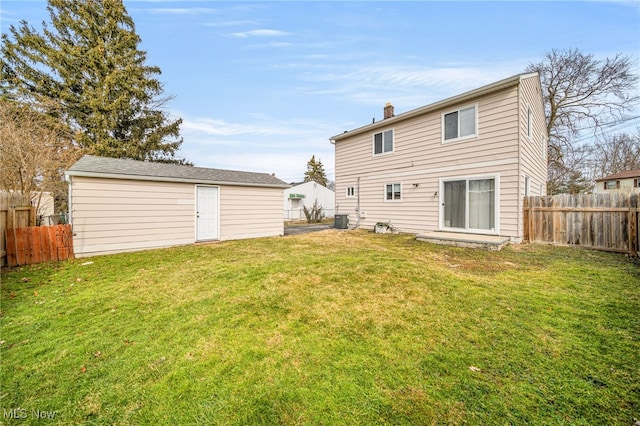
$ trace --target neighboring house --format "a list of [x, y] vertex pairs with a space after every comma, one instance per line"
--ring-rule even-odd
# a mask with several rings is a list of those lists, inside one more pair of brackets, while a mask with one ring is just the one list
[[53, 195], [49, 192], [36, 192], [31, 195], [32, 205], [36, 206], [37, 212], [36, 210], [37, 223], [41, 225], [48, 226], [56, 224], [60, 219], [54, 216], [55, 212], [54, 199]]
[[321, 206], [325, 216], [330, 217], [334, 216], [335, 206], [335, 192], [316, 182], [311, 181], [303, 183], [296, 184], [292, 187], [284, 190], [284, 220], [296, 220], [305, 219], [303, 208], [311, 209], [315, 201]]
[[335, 147], [336, 190], [336, 213], [349, 214], [350, 223], [371, 228], [378, 222], [388, 222], [398, 231], [418, 234], [433, 231], [443, 231], [501, 236], [517, 242], [523, 238], [523, 196], [546, 194], [547, 164], [547, 138], [541, 85], [538, 74], [521, 74], [397, 115], [390, 104], [385, 107], [383, 120], [331, 137]]
[[284, 231], [282, 216], [282, 193], [289, 185], [270, 174], [224, 170], [91, 156], [85, 156], [64, 173], [69, 183], [70, 218], [73, 228], [75, 254], [79, 257], [188, 244], [203, 241], [227, 240], [282, 235]]
[[640, 192], [640, 169], [635, 170], [626, 171], [610, 175], [596, 180], [595, 193], [605, 193], [618, 191], [625, 192]]

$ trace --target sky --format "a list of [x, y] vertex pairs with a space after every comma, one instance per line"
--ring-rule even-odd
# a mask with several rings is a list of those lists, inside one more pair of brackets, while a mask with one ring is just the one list
[[[165, 95], [175, 96], [165, 107], [172, 117], [182, 118], [181, 136], [185, 139], [177, 156], [202, 167], [273, 173], [286, 182], [302, 182], [310, 156], [320, 159], [329, 178], [334, 179], [334, 150], [330, 137], [381, 119], [386, 102], [394, 104], [396, 115], [522, 72], [531, 63], [540, 62], [549, 50], [577, 48], [601, 60], [619, 53], [632, 56], [640, 76], [640, 1], [472, 1], [359, 1], [193, 1], [123, 0], [142, 40], [139, 48], [147, 52], [147, 65], [160, 66]], [[23, 19], [40, 31], [43, 21], [50, 22], [45, 0], [0, 0], [0, 28], [3, 33]]]

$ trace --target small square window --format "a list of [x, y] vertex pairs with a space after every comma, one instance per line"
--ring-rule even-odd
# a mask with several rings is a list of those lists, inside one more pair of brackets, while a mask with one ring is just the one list
[[401, 184], [399, 183], [395, 183], [391, 184], [386, 184], [385, 187], [385, 201], [400, 201], [401, 199]]
[[393, 147], [394, 143], [393, 138], [393, 130], [389, 130], [374, 134], [374, 155], [378, 155], [393, 152]]
[[355, 188], [353, 187], [347, 187], [346, 190], [346, 197], [354, 197], [355, 195]]

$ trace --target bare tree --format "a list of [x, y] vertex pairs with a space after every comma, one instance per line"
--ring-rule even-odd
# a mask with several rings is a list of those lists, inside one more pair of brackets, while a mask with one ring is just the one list
[[635, 134], [630, 135], [626, 133], [619, 134], [604, 138], [596, 141], [593, 147], [591, 158], [592, 164], [592, 174], [594, 178], [598, 178], [617, 173], [630, 170], [640, 169], [640, 127]]
[[63, 180], [63, 171], [81, 156], [81, 150], [74, 146], [66, 127], [50, 115], [35, 109], [30, 105], [0, 98], [0, 164], [2, 168], [0, 175], [0, 189], [10, 191], [16, 191], [29, 194], [38, 201], [42, 192], [50, 192], [57, 199], [65, 199], [67, 187]]
[[633, 69], [634, 64], [631, 57], [617, 54], [612, 58], [597, 60], [590, 54], [584, 54], [579, 49], [554, 50], [546, 53], [543, 62], [529, 64], [525, 71], [539, 73], [542, 86], [549, 143], [549, 188], [560, 188], [565, 185], [561, 182], [554, 182], [553, 179], [569, 179], [581, 170], [574, 167], [581, 154], [576, 152], [577, 146], [576, 140], [582, 131], [590, 131], [594, 136], [603, 135], [607, 126], [628, 119], [628, 115], [639, 100], [636, 89], [638, 78]]
[[571, 150], [568, 155], [563, 156], [561, 161], [555, 162], [553, 166], [549, 166], [548, 173], [547, 192], [550, 194], [559, 194], [563, 193], [574, 194], [590, 191], [593, 186], [593, 180], [585, 175], [585, 165], [591, 161], [593, 151], [591, 146], [581, 145]]

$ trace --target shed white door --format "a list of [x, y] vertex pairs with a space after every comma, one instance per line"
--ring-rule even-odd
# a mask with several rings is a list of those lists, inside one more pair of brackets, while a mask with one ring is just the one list
[[214, 240], [219, 238], [218, 232], [219, 226], [218, 208], [219, 202], [219, 188], [215, 187], [198, 186], [197, 189], [196, 223], [197, 229], [197, 241]]

